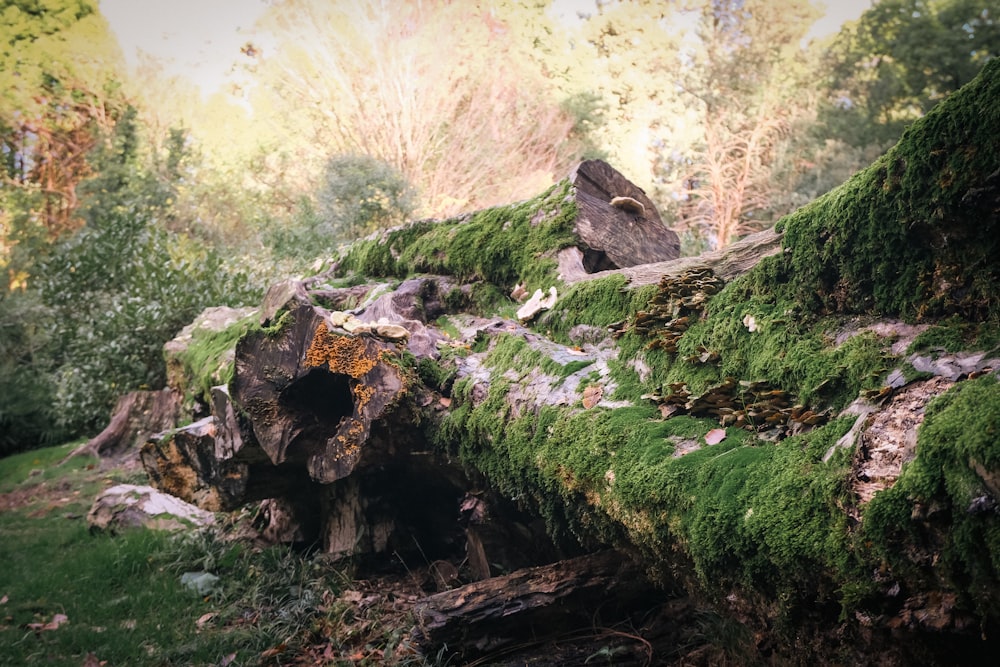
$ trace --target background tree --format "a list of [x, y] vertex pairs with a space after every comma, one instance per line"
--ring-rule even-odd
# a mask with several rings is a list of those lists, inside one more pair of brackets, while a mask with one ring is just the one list
[[675, 67], [675, 85], [684, 93], [701, 134], [694, 146], [664, 151], [658, 166], [664, 179], [673, 183], [679, 201], [677, 227], [693, 232], [714, 247], [724, 247], [740, 236], [774, 221], [772, 173], [781, 144], [788, 138], [794, 117], [806, 106], [796, 93], [795, 62], [801, 59], [801, 40], [819, 12], [806, 0], [713, 0], [700, 4], [696, 44], [681, 55]]
[[273, 108], [270, 119], [284, 130], [281, 149], [306, 168], [299, 178], [311, 190], [327, 159], [336, 154], [370, 155], [397, 168], [419, 192], [418, 215], [445, 215], [529, 196], [565, 173], [582, 152], [573, 135], [575, 120], [545, 91], [543, 79], [526, 67], [509, 45], [512, 28], [483, 7], [466, 3], [370, 1], [332, 4], [313, 0], [286, 0], [274, 6], [266, 23], [284, 40], [278, 53], [259, 53], [259, 92], [251, 96], [255, 109]]
[[[75, 186], [87, 175], [86, 156], [93, 144], [95, 131], [109, 129], [122, 100], [114, 93], [122, 56], [94, 2], [87, 0], [0, 0], [0, 154], [3, 164], [0, 197], [0, 220], [3, 224], [0, 247], [8, 255], [18, 243], [28, 247], [41, 240], [49, 240], [74, 227]], [[12, 211], [30, 211], [29, 215], [18, 216]]]
[[1000, 6], [989, 0], [882, 0], [863, 14], [857, 22], [844, 28], [832, 46], [829, 73], [829, 94], [821, 118], [828, 136], [854, 146], [876, 145], [883, 151], [897, 140], [906, 126], [974, 77], [988, 60], [1000, 54]]
[[[91, 160], [96, 176], [85, 183], [79, 213], [85, 226], [54, 245], [35, 277], [44, 304], [50, 309], [50, 341], [45, 350], [55, 383], [55, 395], [50, 398], [57, 425], [64, 434], [93, 433], [106, 422], [108, 413], [118, 396], [134, 389], [162, 386], [166, 376], [161, 347], [206, 306], [255, 304], [261, 290], [250, 286], [245, 275], [226, 268], [218, 251], [167, 229], [176, 176], [166, 169], [166, 178], [150, 165], [155, 163], [142, 148], [136, 111], [129, 107], [110, 135], [100, 142]], [[178, 164], [181, 158], [168, 152], [159, 158], [166, 164]], [[178, 151], [179, 141], [170, 147]]]

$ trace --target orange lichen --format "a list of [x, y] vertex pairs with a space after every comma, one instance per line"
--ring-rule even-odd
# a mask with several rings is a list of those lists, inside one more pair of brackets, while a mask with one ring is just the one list
[[358, 384], [351, 389], [354, 396], [357, 411], [360, 413], [369, 402], [376, 392], [374, 387], [362, 384]]
[[371, 370], [377, 364], [377, 359], [368, 356], [364, 338], [331, 334], [324, 323], [320, 323], [317, 327], [311, 343], [306, 353], [305, 364], [310, 367], [318, 367], [326, 364], [330, 372], [346, 374], [354, 378], [359, 378]]

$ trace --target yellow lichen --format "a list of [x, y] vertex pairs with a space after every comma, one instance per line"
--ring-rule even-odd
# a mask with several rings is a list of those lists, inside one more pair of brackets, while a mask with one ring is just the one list
[[320, 323], [317, 327], [311, 343], [306, 353], [305, 364], [310, 367], [318, 367], [326, 364], [330, 372], [346, 374], [354, 378], [359, 378], [371, 370], [377, 364], [377, 359], [369, 357], [363, 338], [332, 334], [326, 327], [325, 323]]

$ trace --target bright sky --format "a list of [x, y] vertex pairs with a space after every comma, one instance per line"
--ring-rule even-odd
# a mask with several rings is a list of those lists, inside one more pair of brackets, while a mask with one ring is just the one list
[[137, 65], [139, 52], [153, 56], [162, 63], [167, 74], [185, 76], [198, 84], [204, 92], [212, 92], [223, 84], [232, 64], [240, 58], [240, 47], [251, 39], [253, 23], [267, 8], [269, 0], [99, 0], [100, 11], [107, 19], [130, 65]]
[[[239, 59], [239, 48], [253, 37], [252, 30], [254, 21], [268, 6], [270, 0], [99, 0], [101, 12], [108, 20], [130, 65], [137, 64], [139, 51], [159, 59], [168, 74], [180, 75], [191, 79], [206, 93], [213, 92], [224, 83], [232, 64]], [[872, 0], [826, 0], [827, 15], [814, 26], [808, 37], [819, 37], [836, 31], [844, 21], [856, 18], [872, 4]], [[574, 16], [576, 11], [593, 12], [594, 0], [555, 0], [555, 15]], [[348, 2], [352, 0], [329, 0], [333, 2]]]

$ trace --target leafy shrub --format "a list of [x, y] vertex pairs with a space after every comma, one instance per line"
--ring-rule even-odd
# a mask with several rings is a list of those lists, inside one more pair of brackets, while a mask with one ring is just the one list
[[333, 238], [342, 241], [356, 239], [374, 231], [402, 223], [414, 210], [414, 192], [403, 174], [389, 164], [368, 155], [338, 155], [331, 158], [327, 164], [317, 197], [324, 226], [328, 227]]
[[83, 228], [55, 244], [37, 269], [33, 279], [52, 314], [47, 352], [55, 390], [52, 403], [62, 437], [95, 431], [104, 424], [117, 397], [131, 390], [161, 386], [166, 380], [162, 346], [208, 305], [243, 305], [260, 298], [243, 273], [225, 266], [218, 252], [165, 229], [172, 199], [172, 186], [145, 168], [140, 157], [134, 114], [125, 114], [111, 138], [92, 159], [97, 176], [84, 187]]

